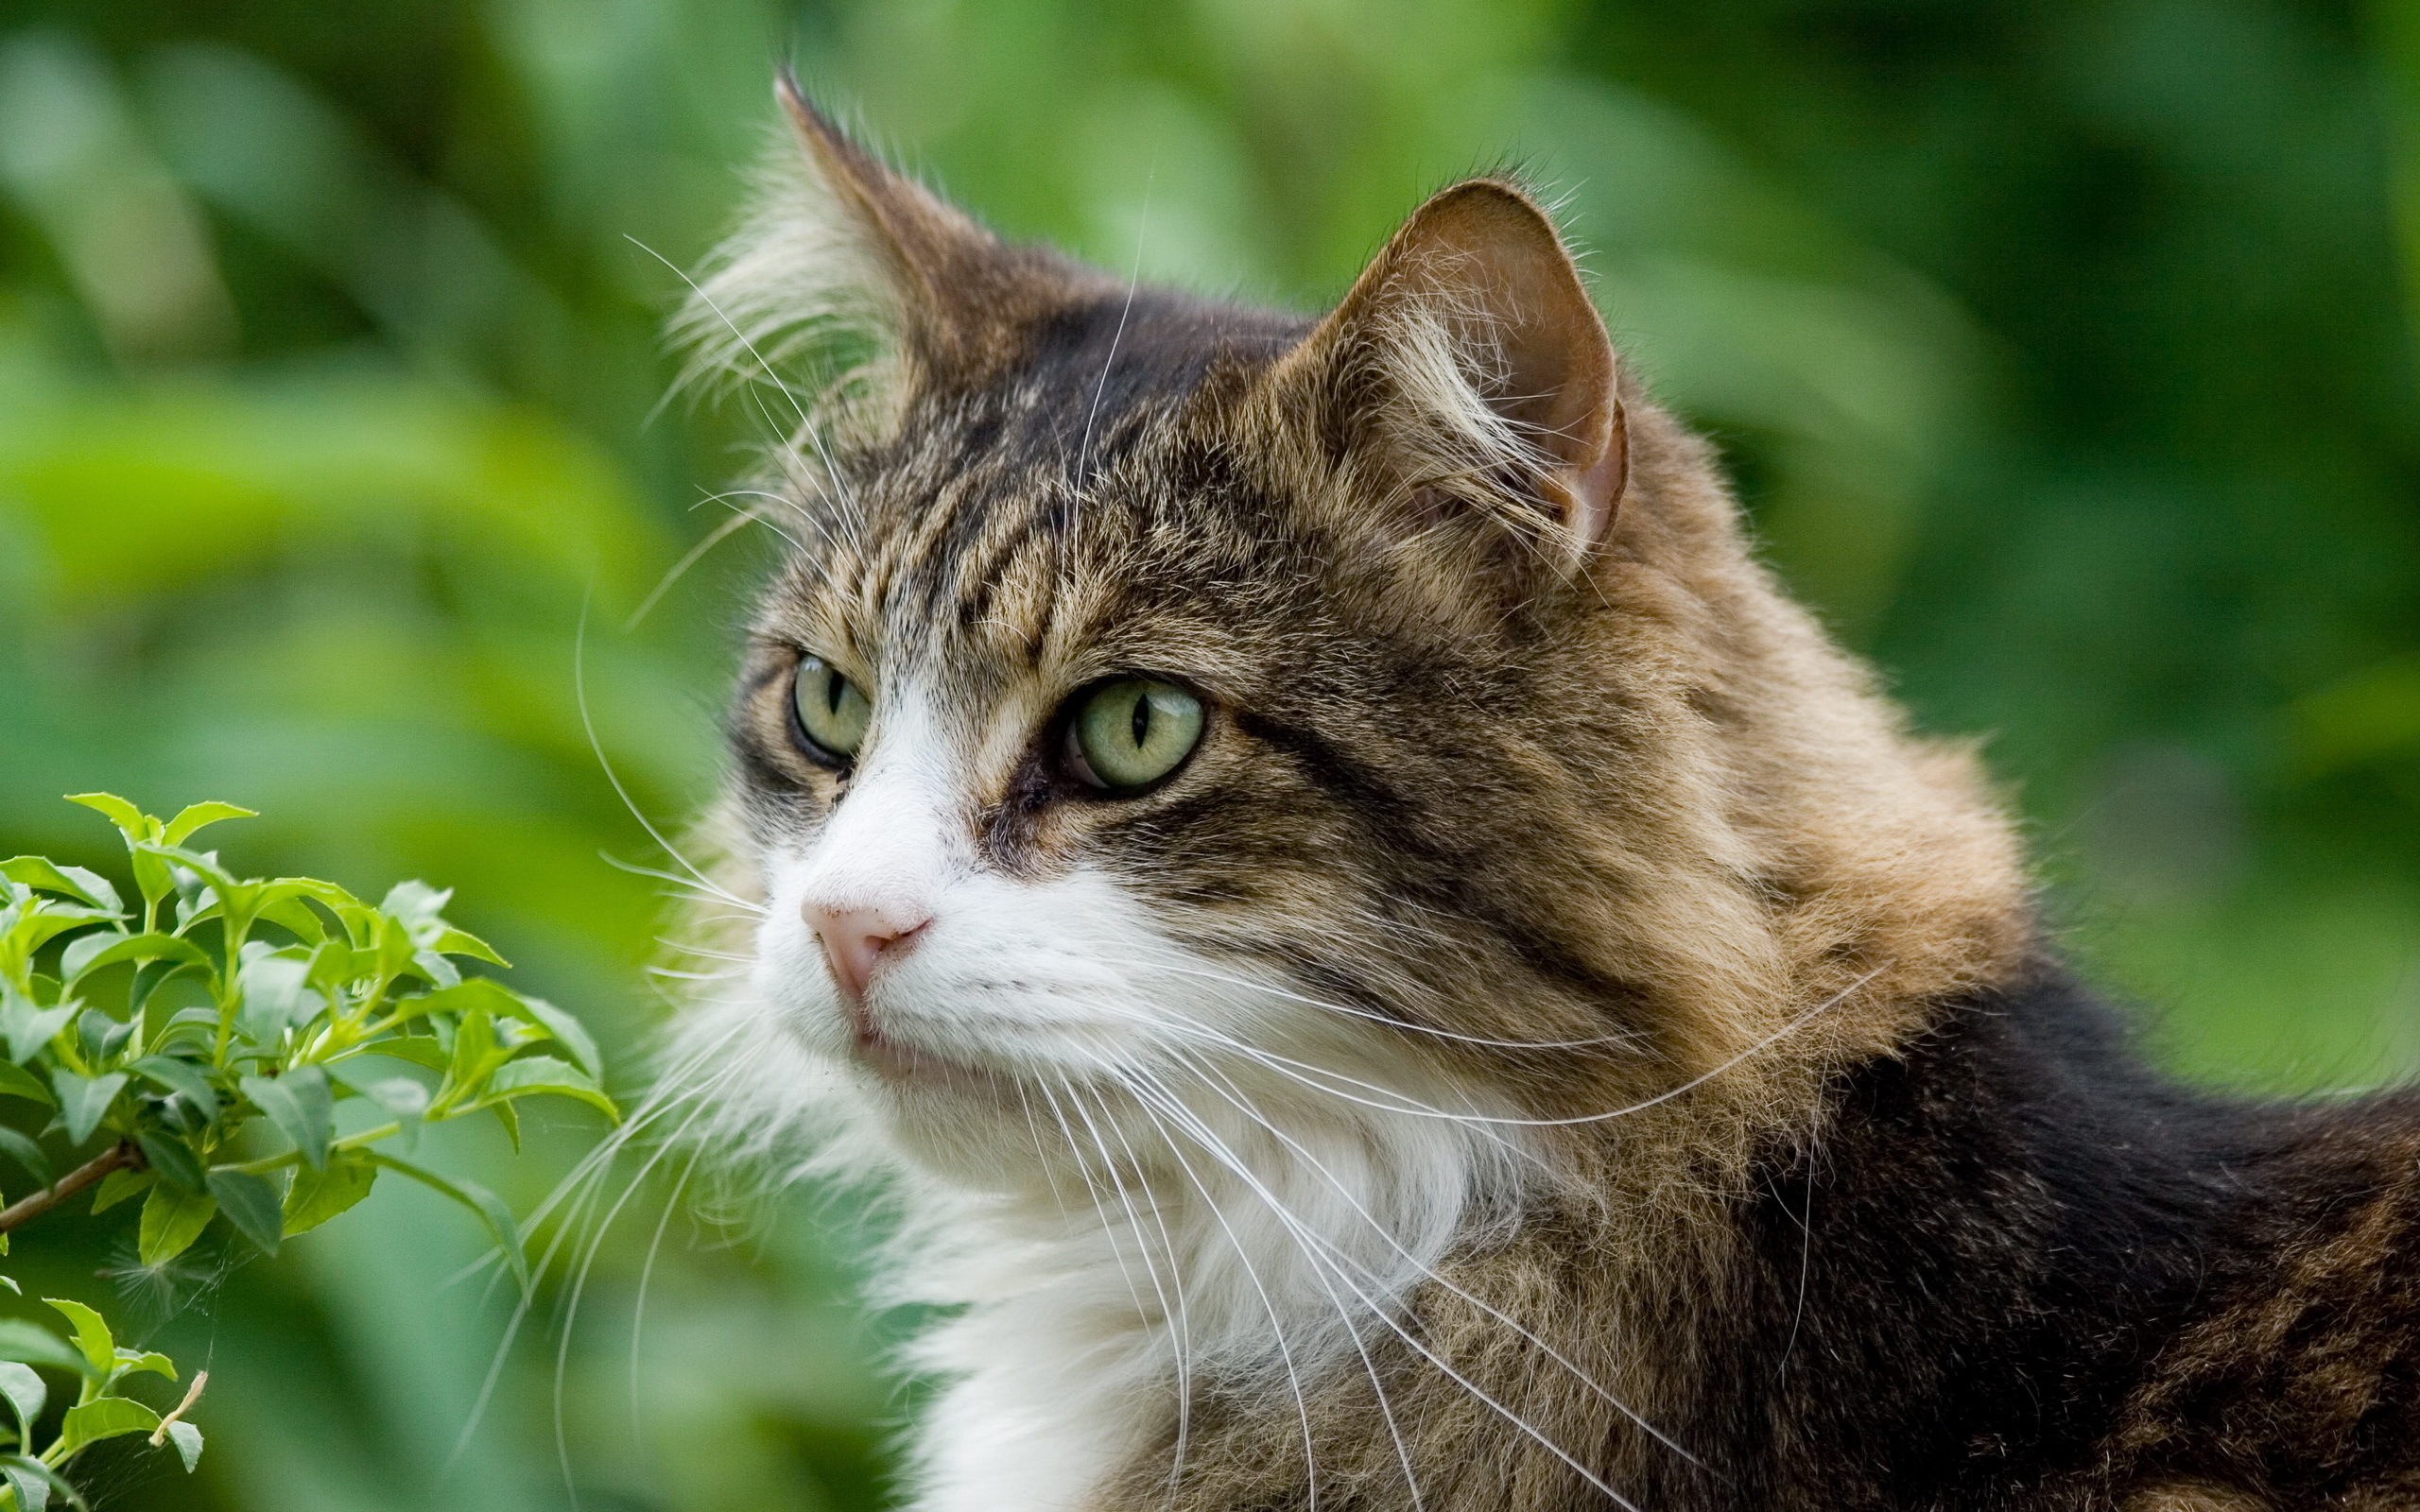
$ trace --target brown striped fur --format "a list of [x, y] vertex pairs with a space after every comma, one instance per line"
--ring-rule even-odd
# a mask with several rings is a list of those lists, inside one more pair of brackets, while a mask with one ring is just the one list
[[[1010, 248], [851, 145], [791, 94], [805, 177], [779, 186], [684, 319], [715, 361], [754, 373], [808, 364], [838, 321], [859, 334], [774, 452], [779, 526], [799, 547], [763, 598], [734, 723], [733, 834], [740, 861], [810, 842], [852, 781], [801, 753], [788, 723], [789, 669], [812, 653], [870, 690], [914, 673], [967, 708], [965, 838], [985, 868], [1015, 881], [1103, 868], [1201, 958], [1248, 964], [1403, 1027], [1401, 1056], [1550, 1125], [1523, 1134], [1547, 1179], [1474, 1218], [1359, 1366], [1310, 1382], [1301, 1407], [1258, 1379], [1203, 1383], [1188, 1415], [1150, 1428], [1087, 1504], [1099, 1508], [1570, 1509], [1623, 1502], [1643, 1508], [2100, 1508], [2155, 1512], [2420, 1506], [2420, 1113], [2407, 1101], [2290, 1109], [2223, 1107], [2142, 1073], [2099, 1010], [2038, 953], [2012, 830], [1964, 747], [1921, 739], [1754, 558], [1713, 455], [1619, 369], [1550, 222], [1517, 185], [1480, 180], [1418, 211], [1334, 314], [1316, 321], [1127, 286], [1040, 250]], [[1069, 790], [1048, 765], [1055, 713], [1073, 689], [1134, 669], [1184, 679], [1210, 708], [1202, 747], [1167, 786], [1115, 803]], [[993, 1127], [972, 1112], [918, 1135], [961, 1157]]]

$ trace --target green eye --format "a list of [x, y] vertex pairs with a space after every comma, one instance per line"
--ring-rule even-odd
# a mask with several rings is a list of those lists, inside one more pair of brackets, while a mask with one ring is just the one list
[[792, 698], [797, 725], [809, 754], [835, 765], [856, 756], [867, 730], [872, 710], [867, 698], [856, 686], [822, 659], [809, 656], [801, 661], [795, 673]]
[[1142, 679], [1126, 679], [1104, 684], [1082, 696], [1068, 728], [1066, 757], [1074, 775], [1093, 786], [1115, 791], [1137, 788], [1163, 778], [1182, 764], [1199, 743], [1205, 721], [1201, 702], [1193, 694], [1175, 684]]

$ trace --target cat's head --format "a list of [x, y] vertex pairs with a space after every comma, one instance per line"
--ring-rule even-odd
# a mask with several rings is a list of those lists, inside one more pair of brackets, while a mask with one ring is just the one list
[[1115, 1104], [1163, 1124], [1208, 1102], [1546, 1120], [1589, 1118], [1752, 1062], [1777, 1036], [1876, 1041], [1905, 1028], [1894, 1005], [1987, 974], [2010, 949], [2016, 889], [2001, 830], [1957, 762], [1919, 748], [1745, 554], [1709, 457], [1624, 372], [1553, 221], [1520, 187], [1492, 180], [1459, 184], [1420, 206], [1330, 314], [1313, 320], [1135, 286], [995, 237], [852, 145], [789, 91], [800, 163], [703, 283], [686, 325], [714, 361], [766, 381], [838, 344], [855, 357], [816, 383], [763, 386], [789, 417], [764, 517], [791, 548], [757, 611], [732, 721], [732, 833], [760, 912], [748, 970], [754, 1029], [835, 1068], [925, 1161], [977, 1180], [1030, 1152], [1033, 1125]]

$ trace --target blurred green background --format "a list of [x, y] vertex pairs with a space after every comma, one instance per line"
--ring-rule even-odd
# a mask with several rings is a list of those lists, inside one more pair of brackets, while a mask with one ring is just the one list
[[[675, 824], [710, 787], [729, 627], [766, 545], [744, 531], [666, 577], [720, 524], [756, 419], [662, 404], [673, 368], [657, 331], [770, 133], [769, 68], [785, 56], [874, 139], [1014, 235], [1055, 237], [1107, 266], [1309, 306], [1330, 298], [1421, 194], [1468, 170], [1518, 162], [1563, 197], [1616, 335], [1664, 394], [1720, 439], [1782, 571], [1886, 667], [1927, 728], [1979, 734], [2030, 819], [2059, 926], [2102, 977], [2148, 1001], [2161, 1049], [2197, 1075], [2278, 1088], [2358, 1087], [2420, 1066], [2420, 455], [2412, 305], [2420, 275], [2420, 9], [2263, 0], [1120, 0], [782, 6], [766, 0], [8, 0], [0, 9], [0, 849], [108, 861], [104, 828], [57, 795], [105, 786], [160, 807], [219, 797], [266, 811], [221, 844], [246, 868], [459, 886], [458, 916], [517, 959], [522, 985], [581, 1009], [636, 1072], [660, 886], [601, 859], [661, 860], [610, 785], [585, 727], [649, 816]], [[562, 1270], [490, 1382], [510, 1300], [452, 1278], [480, 1248], [466, 1221], [402, 1184], [182, 1310], [130, 1285], [119, 1310], [215, 1377], [200, 1412], [214, 1447], [193, 1483], [134, 1454], [95, 1460], [95, 1489], [125, 1509], [813, 1509], [879, 1505], [886, 1430], [902, 1409], [848, 1290], [854, 1247], [843, 1214], [802, 1201], [739, 1239], [693, 1220], [664, 1178], [640, 1182], [578, 1289]], [[439, 1157], [530, 1207], [595, 1130], [567, 1125], [519, 1160], [468, 1137]], [[127, 1263], [78, 1219], [52, 1219], [11, 1263], [37, 1293]]]

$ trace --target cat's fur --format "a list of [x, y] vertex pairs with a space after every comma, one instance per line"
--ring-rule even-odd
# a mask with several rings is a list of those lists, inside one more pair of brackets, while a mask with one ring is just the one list
[[[1965, 751], [1920, 740], [1753, 558], [1711, 455], [1621, 372], [1550, 221], [1517, 186], [1477, 180], [1425, 205], [1323, 321], [1141, 289], [993, 236], [862, 152], [786, 90], [802, 149], [700, 288], [687, 334], [789, 418], [763, 516], [796, 546], [759, 609], [731, 732], [735, 772], [722, 819], [750, 961], [692, 1011], [682, 1042], [705, 1139], [760, 1160], [811, 1137], [826, 1163], [884, 1171], [908, 1211], [899, 1294], [955, 1308], [921, 1346], [945, 1385], [919, 1433], [913, 1503], [927, 1512], [1094, 1508], [2203, 1509], [2420, 1506], [2420, 1102], [2238, 1107], [2160, 1081], [2038, 943], [2011, 830]], [[1193, 686], [1211, 711], [1201, 747], [1167, 784], [1127, 799], [1080, 790], [1054, 765], [1063, 700], [1098, 678], [1141, 671]], [[824, 657], [873, 698], [872, 735], [846, 772], [807, 758], [789, 721], [791, 669]], [[927, 920], [873, 978], [856, 1026], [801, 909], [849, 906]]]

